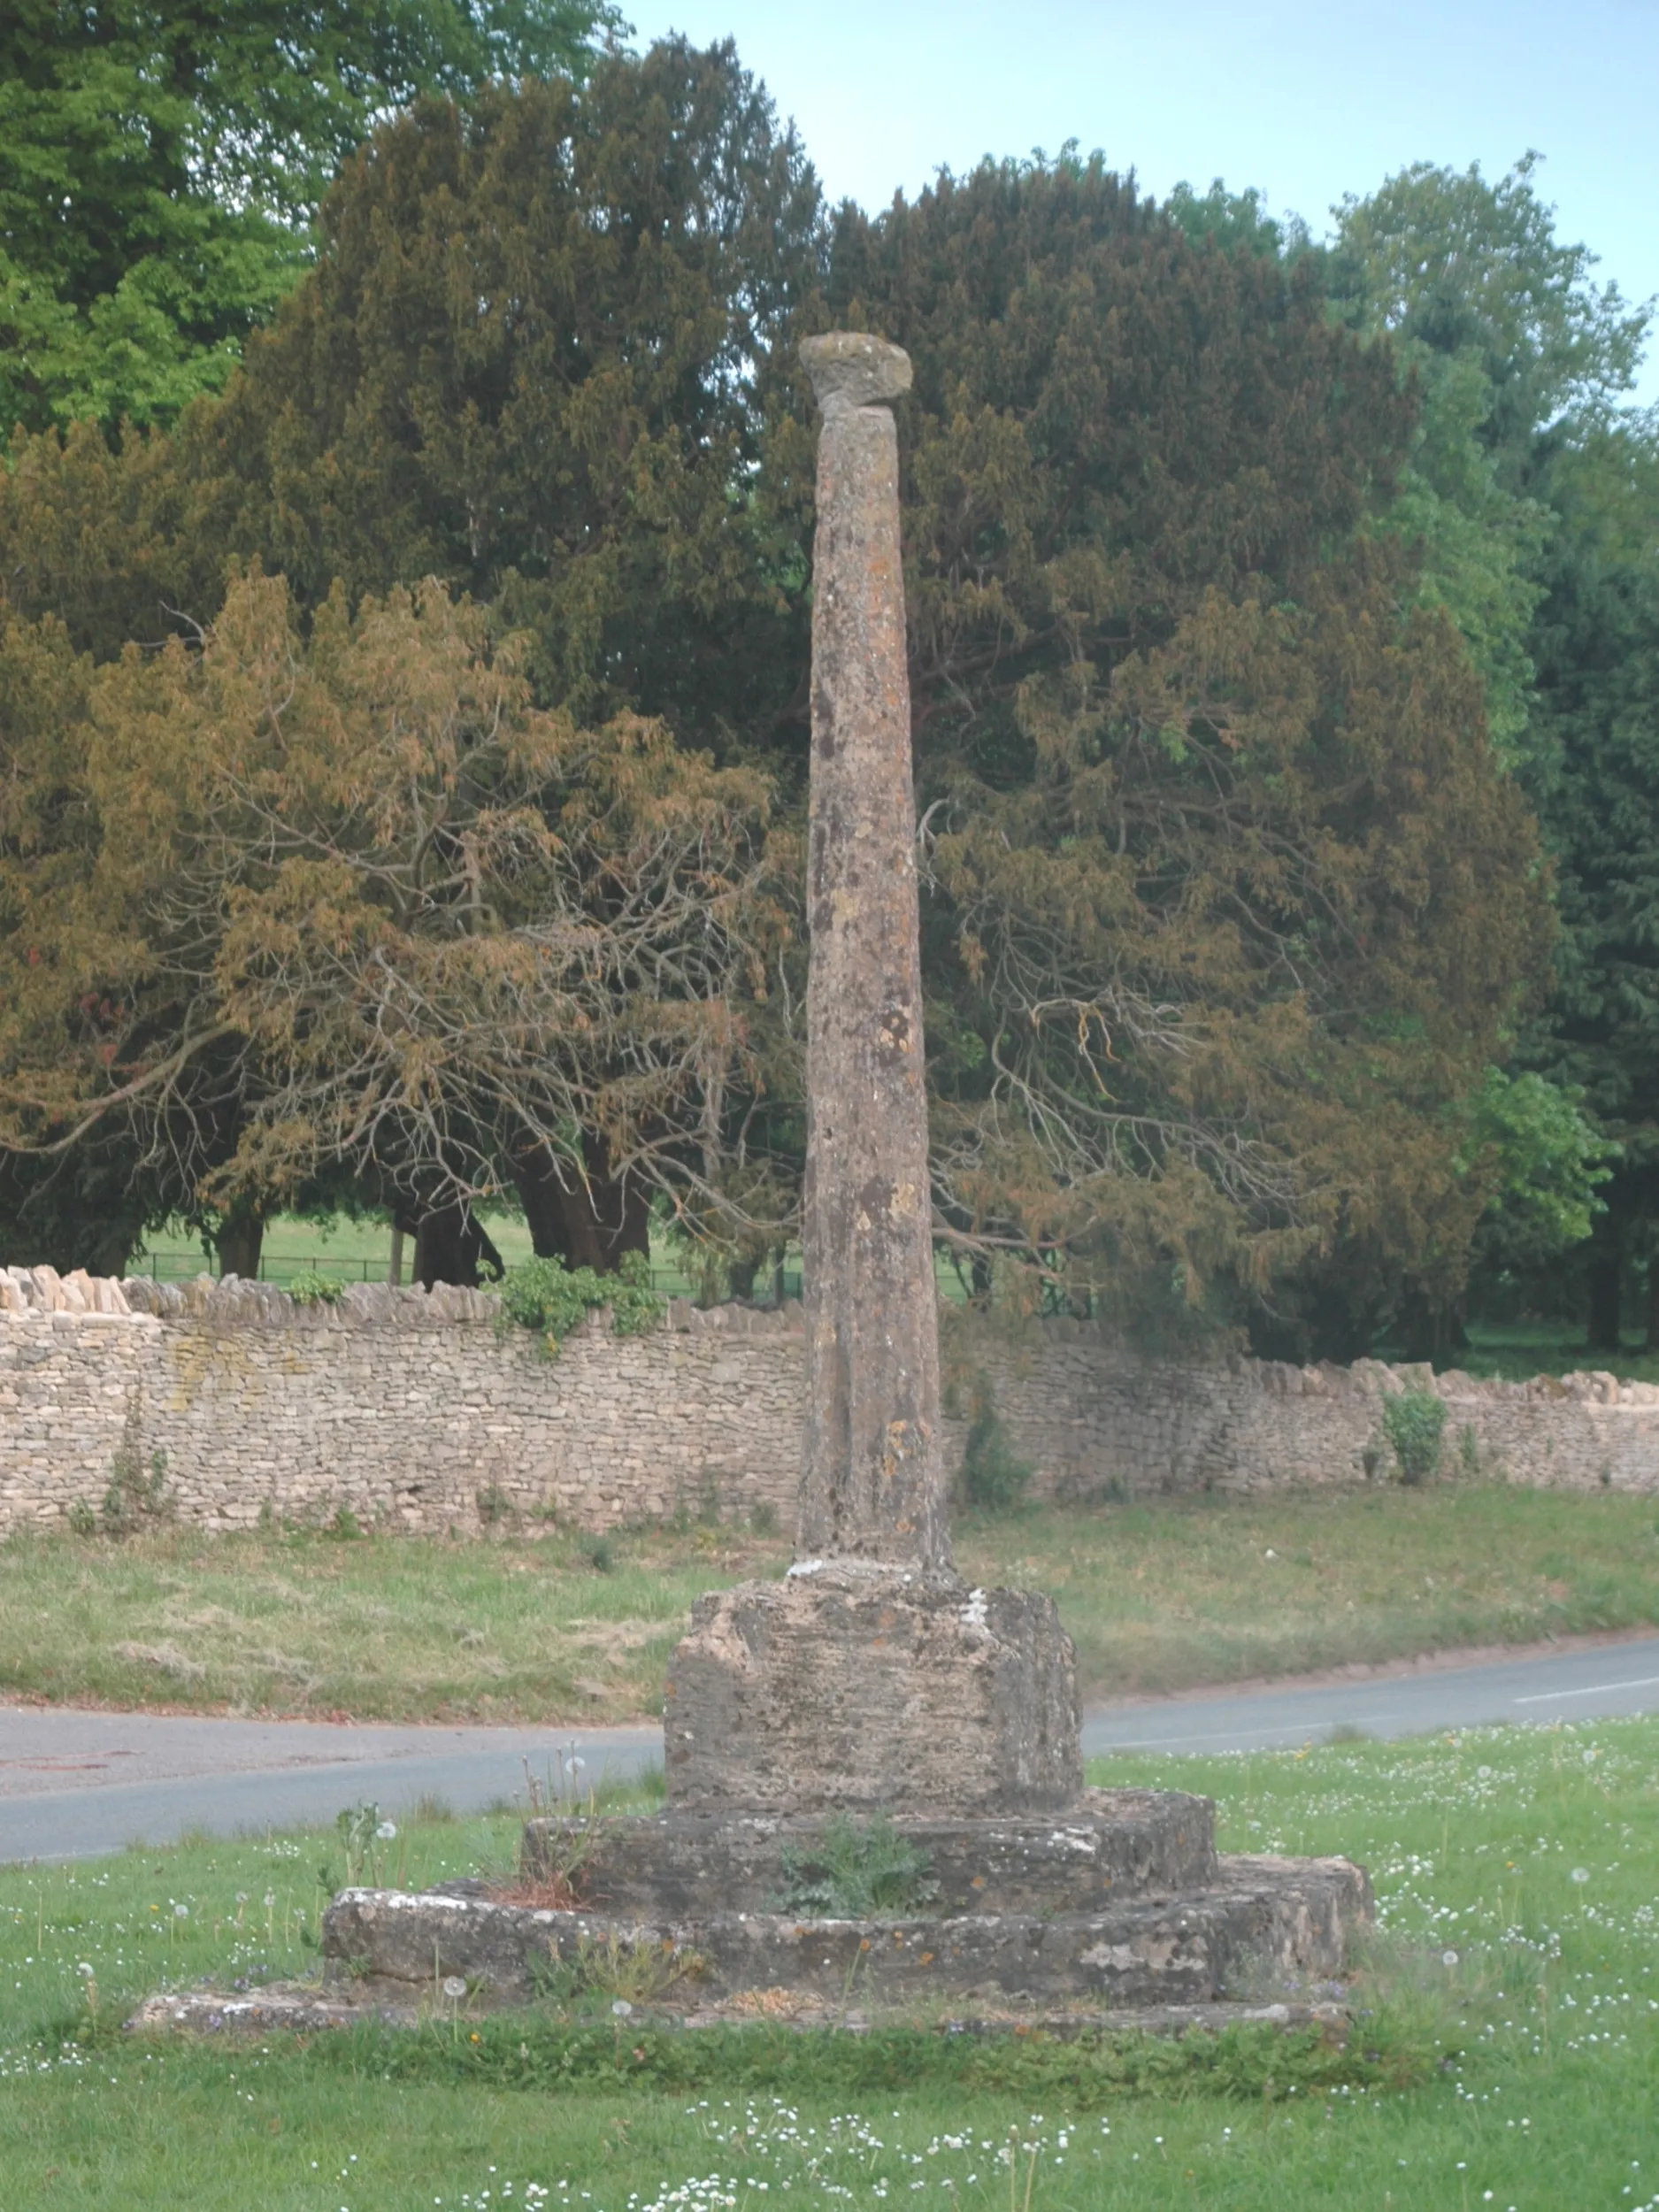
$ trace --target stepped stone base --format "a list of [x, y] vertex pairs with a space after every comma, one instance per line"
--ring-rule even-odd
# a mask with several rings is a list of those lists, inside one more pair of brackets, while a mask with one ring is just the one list
[[971, 1589], [953, 1576], [916, 1576], [891, 1568], [841, 1561], [795, 1567], [782, 1584], [750, 1584], [703, 1597], [670, 1665], [664, 1719], [668, 1800], [676, 1809], [902, 1811], [939, 1809], [973, 1815], [1062, 1809], [1075, 1803], [1083, 1787], [1073, 1648], [1048, 1598], [1030, 1592]]
[[[1125, 1895], [1199, 1892], [1217, 1878], [1212, 1801], [1185, 1793], [1088, 1789], [1058, 1815], [964, 1817], [910, 1813], [892, 1818], [891, 1827], [926, 1858], [940, 1915], [1089, 1913]], [[541, 1882], [573, 1867], [585, 1904], [612, 1917], [776, 1913], [787, 1885], [784, 1852], [809, 1860], [826, 1824], [822, 1816], [675, 1811], [597, 1826], [580, 1819], [536, 1818], [526, 1824], [521, 1865], [526, 1880]]]
[[[372, 2019], [390, 2027], [416, 2029], [434, 2016], [431, 1995], [408, 1984], [351, 1978], [322, 1985], [313, 1981], [268, 1985], [253, 1995], [203, 1989], [153, 1994], [124, 2024], [130, 2034], [261, 2039], [277, 2032], [301, 2034], [349, 2028]], [[1193, 2031], [1217, 2033], [1234, 2024], [1249, 2024], [1282, 2030], [1317, 2027], [1335, 2044], [1345, 2039], [1349, 2015], [1342, 1999], [1315, 1991], [1266, 2003], [1239, 2001], [1118, 2008], [1109, 2016], [1085, 2009], [990, 2004], [942, 2011], [931, 2024], [953, 2035], [997, 2036], [1014, 2029], [1069, 2040], [1106, 2029], [1179, 2038]], [[675, 2016], [675, 2025], [688, 2029], [763, 2023], [807, 2031], [820, 2027], [861, 2032], [882, 2016], [839, 1993], [829, 2001], [768, 1988], [703, 2002]], [[488, 2008], [471, 1996], [457, 2017], [472, 2018]]]
[[749, 1993], [783, 1989], [800, 1998], [871, 2008], [926, 2008], [933, 2001], [1111, 2012], [1125, 2007], [1200, 2005], [1324, 1981], [1342, 1972], [1348, 1939], [1371, 1909], [1365, 1875], [1346, 1861], [1223, 1858], [1205, 1889], [1169, 1898], [1133, 1897], [1098, 1911], [1040, 1916], [1030, 1912], [847, 1921], [719, 1911], [679, 1920], [541, 1909], [441, 1893], [419, 1895], [360, 1889], [343, 1892], [325, 1917], [324, 1954], [357, 1978], [434, 1988], [446, 1977], [462, 1977], [489, 2002], [525, 2001], [542, 1992], [560, 1968], [576, 1971], [595, 1949], [647, 1950], [657, 1962], [664, 2008], [683, 2010]]

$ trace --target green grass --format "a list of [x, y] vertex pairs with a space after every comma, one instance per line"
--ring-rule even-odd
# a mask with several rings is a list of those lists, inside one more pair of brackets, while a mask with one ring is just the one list
[[1523, 1643], [1588, 1631], [1640, 1628], [1659, 1622], [1659, 1498], [1554, 1493], [1450, 1479], [1413, 1490], [1392, 1485], [1323, 1495], [1294, 1493], [1267, 1500], [1189, 1499], [1078, 1509], [1040, 1509], [959, 1527], [956, 1546], [964, 1573], [1050, 1591], [1076, 1643], [1086, 1695], [1136, 1694], [1395, 1659], [1472, 1645]]
[[1623, 1379], [1659, 1381], [1659, 1354], [1649, 1354], [1633, 1343], [1617, 1354], [1586, 1348], [1583, 1326], [1566, 1323], [1533, 1322], [1512, 1325], [1479, 1324], [1471, 1327], [1471, 1346], [1450, 1357], [1445, 1364], [1478, 1377], [1524, 1380], [1536, 1374], [1594, 1371], [1613, 1372]]
[[[223, 1537], [165, 1526], [127, 1539], [21, 1532], [0, 1545], [0, 1692], [52, 1700], [385, 1718], [594, 1722], [655, 1717], [666, 1660], [702, 1591], [782, 1571], [786, 1545], [726, 1526], [624, 1532], [598, 1543], [567, 1532], [465, 1541], [391, 1536], [342, 1540], [314, 1532]], [[1614, 1494], [1578, 1495], [1451, 1483], [1260, 1502], [1203, 1500], [1029, 1510], [958, 1525], [957, 1562], [970, 1579], [1049, 1590], [1077, 1644], [1085, 1696], [1128, 1695], [1594, 1630], [1632, 1629], [1659, 1622], [1659, 1500]]]
[[[337, 1216], [325, 1223], [280, 1216], [268, 1222], [261, 1248], [260, 1276], [283, 1285], [298, 1274], [311, 1270], [348, 1281], [386, 1281], [388, 1278], [393, 1233], [388, 1222]], [[128, 1272], [153, 1274], [165, 1280], [178, 1280], [216, 1270], [199, 1238], [180, 1231], [169, 1230], [155, 1233], [129, 1266]], [[489, 1214], [485, 1221], [489, 1235], [508, 1267], [523, 1264], [534, 1256], [530, 1233], [523, 1220]], [[664, 1245], [653, 1251], [653, 1268], [657, 1287], [667, 1294], [695, 1294], [699, 1287], [695, 1271], [688, 1271], [675, 1251]], [[403, 1281], [408, 1282], [413, 1260], [412, 1243], [406, 1238], [403, 1256]], [[798, 1259], [792, 1271], [798, 1277]]]
[[[1187, 2050], [902, 2032], [815, 2038], [762, 2028], [705, 2035], [614, 2024], [580, 2031], [544, 2012], [259, 2046], [132, 2045], [111, 2024], [151, 1987], [303, 1970], [320, 1902], [316, 1865], [339, 1854], [332, 1833], [191, 1846], [64, 1869], [0, 1868], [0, 2202], [13, 2206], [349, 2212], [554, 2203], [595, 2212], [757, 2211], [769, 2201], [997, 2212], [1011, 2202], [1005, 2147], [1019, 2142], [1012, 2212], [1653, 2212], [1659, 2184], [1659, 1925], [1655, 1925], [1659, 1721], [1490, 1732], [1392, 1746], [1356, 1743], [1245, 1759], [1096, 1762], [1092, 1778], [1197, 1787], [1218, 1797], [1225, 1847], [1346, 1850], [1371, 1866], [1383, 1930], [1345, 2058], [1261, 2032]], [[418, 1825], [392, 1844], [407, 1881], [506, 1863], [514, 1832], [501, 1821]]]
[[705, 1530], [609, 1539], [603, 1546], [575, 1534], [462, 1542], [387, 1536], [342, 1540], [318, 1532], [223, 1538], [168, 1527], [130, 1540], [17, 1536], [0, 1547], [0, 1688], [56, 1700], [403, 1719], [630, 1719], [660, 1709], [663, 1673], [696, 1595], [750, 1573], [781, 1571], [782, 1547]]

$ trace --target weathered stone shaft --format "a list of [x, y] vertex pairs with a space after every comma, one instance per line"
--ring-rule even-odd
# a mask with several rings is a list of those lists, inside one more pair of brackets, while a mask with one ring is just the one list
[[909, 388], [910, 362], [899, 349], [863, 335], [834, 334], [802, 349], [825, 415], [819, 446], [815, 547], [809, 860], [808, 1137], [803, 1207], [804, 1295], [807, 1323], [807, 1409], [797, 1542], [802, 1558], [862, 1558], [949, 1572], [950, 1559], [941, 1447], [936, 1300], [932, 1246], [913, 792], [895, 420], [880, 402]]

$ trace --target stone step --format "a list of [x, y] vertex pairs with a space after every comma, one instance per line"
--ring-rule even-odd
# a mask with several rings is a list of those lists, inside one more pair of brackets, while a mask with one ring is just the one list
[[1088, 1914], [1012, 1913], [852, 1921], [721, 1911], [676, 1919], [558, 1911], [465, 1896], [354, 1889], [342, 1893], [325, 1917], [323, 1951], [336, 1970], [433, 1989], [442, 2008], [443, 1980], [457, 1977], [488, 2002], [511, 2002], [625, 1980], [646, 2001], [680, 2011], [746, 1991], [777, 1991], [861, 2006], [926, 2008], [934, 1999], [1048, 2007], [1063, 2001], [1098, 2009], [1263, 1998], [1340, 1974], [1350, 1937], [1369, 1917], [1371, 1900], [1364, 1872], [1345, 1861], [1228, 1857], [1205, 1888], [1167, 1898], [1137, 1897]]
[[[1126, 1896], [1202, 1890], [1216, 1875], [1213, 1801], [1181, 1792], [1116, 1789], [1087, 1791], [1063, 1815], [972, 1817], [914, 1815], [894, 1816], [891, 1829], [926, 1857], [936, 1895], [931, 1909], [954, 1915], [1094, 1911]], [[526, 1878], [537, 1882], [570, 1870], [582, 1905], [611, 1916], [692, 1917], [704, 1911], [752, 1914], [779, 1911], [787, 1889], [784, 1853], [810, 1861], [826, 1824], [825, 1817], [693, 1813], [676, 1809], [654, 1817], [614, 1820], [541, 1817], [526, 1824], [522, 1862]]]

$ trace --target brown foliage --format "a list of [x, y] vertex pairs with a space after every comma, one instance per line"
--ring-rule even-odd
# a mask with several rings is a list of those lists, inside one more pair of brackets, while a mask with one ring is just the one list
[[[64, 652], [60, 631], [12, 631], [12, 659], [84, 693], [86, 712], [13, 749], [0, 893], [16, 923], [0, 946], [0, 1140], [17, 1148], [62, 1151], [119, 1119], [148, 1156], [166, 1155], [182, 1189], [281, 1201], [335, 1162], [431, 1199], [499, 1187], [511, 1156], [542, 1147], [567, 1182], [583, 1183], [596, 1137], [612, 1173], [704, 1188], [718, 1180], [720, 1092], [745, 1053], [745, 1006], [765, 994], [767, 961], [787, 923], [765, 890], [767, 794], [763, 780], [677, 749], [661, 726], [624, 715], [595, 732], [532, 706], [516, 640], [490, 641], [482, 615], [434, 586], [348, 608], [336, 591], [301, 639], [284, 582], [254, 574], [240, 580], [197, 646], [179, 640], [92, 672]], [[60, 836], [49, 848], [35, 826], [57, 791]]]

